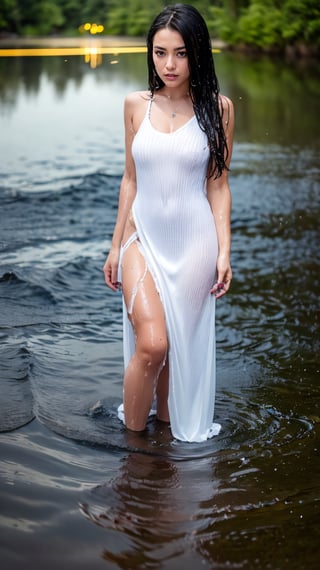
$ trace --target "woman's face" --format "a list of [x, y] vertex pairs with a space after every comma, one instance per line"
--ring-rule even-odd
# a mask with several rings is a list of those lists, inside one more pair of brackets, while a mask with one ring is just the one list
[[187, 92], [189, 87], [189, 78], [190, 76], [188, 58], [184, 42], [182, 36], [176, 31], [169, 28], [163, 28], [154, 34], [153, 43], [153, 60], [156, 72], [167, 88], [185, 87]]

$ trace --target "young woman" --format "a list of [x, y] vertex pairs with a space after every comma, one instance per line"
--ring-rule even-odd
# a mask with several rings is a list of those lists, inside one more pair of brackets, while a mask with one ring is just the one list
[[215, 73], [210, 39], [205, 22], [197, 10], [190, 5], [178, 4], [164, 9], [153, 22], [147, 36], [149, 80], [149, 91], [135, 92], [128, 95], [125, 101], [125, 137], [126, 155], [125, 170], [120, 189], [118, 213], [110, 251], [104, 266], [105, 282], [115, 292], [121, 284], [124, 303], [124, 354], [125, 364], [123, 409], [118, 411], [128, 429], [138, 431], [145, 429], [152, 406], [159, 420], [169, 422], [173, 436], [182, 441], [203, 441], [219, 432], [220, 424], [213, 424], [215, 389], [215, 300], [228, 292], [232, 275], [230, 263], [230, 220], [231, 198], [228, 180], [228, 168], [231, 156], [234, 117], [232, 101], [220, 94]]

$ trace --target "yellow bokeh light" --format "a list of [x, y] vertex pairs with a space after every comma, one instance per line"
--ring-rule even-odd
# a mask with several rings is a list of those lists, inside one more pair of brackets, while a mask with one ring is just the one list
[[83, 25], [85, 31], [89, 31], [91, 28], [91, 23], [85, 23], [84, 26]]

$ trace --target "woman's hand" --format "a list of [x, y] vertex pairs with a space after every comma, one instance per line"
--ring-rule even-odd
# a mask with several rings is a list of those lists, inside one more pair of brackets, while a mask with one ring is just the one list
[[120, 284], [117, 279], [118, 279], [118, 267], [120, 251], [119, 249], [112, 248], [108, 255], [105, 263], [103, 269], [106, 285], [114, 291], [118, 291]]
[[221, 297], [228, 292], [231, 283], [232, 277], [232, 271], [230, 263], [230, 258], [226, 255], [219, 255], [217, 261], [217, 281], [214, 285], [210, 292], [210, 293], [215, 295], [216, 299]]

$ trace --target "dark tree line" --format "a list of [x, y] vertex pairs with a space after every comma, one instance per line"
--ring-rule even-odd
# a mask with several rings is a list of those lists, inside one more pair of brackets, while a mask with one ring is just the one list
[[[243, 44], [260, 48], [283, 48], [289, 45], [300, 45], [320, 47], [320, 4], [318, 0], [193, 0], [192, 4], [199, 9], [205, 18], [212, 36], [222, 40], [231, 45]], [[15, 34], [19, 36], [42, 36], [54, 34], [65, 35], [76, 35], [79, 31], [80, 26], [87, 22], [104, 25], [104, 34], [115, 35], [144, 36], [152, 19], [168, 2], [159, 0], [87, 0], [83, 3], [78, 0], [1, 0], [0, 9], [0, 34]]]

